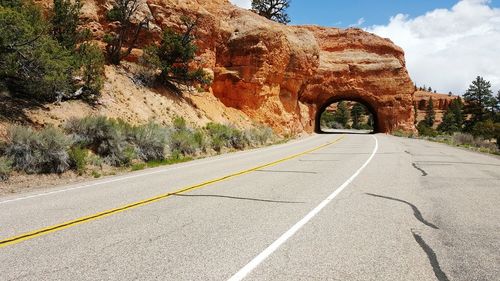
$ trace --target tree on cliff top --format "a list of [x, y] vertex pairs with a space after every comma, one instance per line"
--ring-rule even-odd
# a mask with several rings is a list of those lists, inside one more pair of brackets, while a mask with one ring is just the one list
[[281, 23], [286, 24], [290, 22], [290, 18], [286, 12], [290, 5], [291, 0], [252, 0], [252, 9], [257, 13], [262, 16], [274, 21]]
[[198, 19], [193, 19], [186, 17], [181, 17], [186, 30], [182, 33], [178, 33], [170, 29], [166, 29], [163, 33], [162, 39], [159, 45], [153, 45], [146, 48], [144, 53], [143, 60], [145, 65], [150, 68], [160, 70], [158, 77], [159, 82], [178, 91], [178, 85], [192, 86], [197, 84], [206, 85], [211, 83], [211, 78], [202, 68], [199, 63], [195, 62], [197, 48], [195, 41], [194, 33], [197, 27]]

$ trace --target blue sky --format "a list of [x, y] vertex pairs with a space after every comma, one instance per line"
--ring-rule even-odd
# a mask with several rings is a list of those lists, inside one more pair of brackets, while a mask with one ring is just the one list
[[[383, 37], [390, 39], [404, 50], [408, 70], [413, 81], [419, 86], [429, 86], [441, 93], [463, 94], [476, 76], [481, 76], [492, 83], [492, 89], [495, 93], [500, 90], [500, 0], [334, 0], [292, 0], [288, 12], [294, 25], [312, 24], [345, 28], [350, 27], [358, 27]], [[242, 8], [250, 8], [252, 0], [229, 0]]]
[[[458, 2], [455, 0], [347, 0], [292, 0], [289, 12], [293, 24], [315, 24], [325, 26], [347, 27], [351, 25], [356, 25], [360, 19], [364, 19], [362, 26], [367, 26], [387, 24], [392, 16], [399, 14], [407, 14], [411, 17], [422, 15], [429, 11], [440, 8], [450, 8]], [[499, 7], [500, 0], [495, 0], [489, 5]]]

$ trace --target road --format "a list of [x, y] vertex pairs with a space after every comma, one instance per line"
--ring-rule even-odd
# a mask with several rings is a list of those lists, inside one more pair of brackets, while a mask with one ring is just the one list
[[84, 184], [65, 186], [0, 198], [0, 280], [426, 280], [500, 280], [500, 161], [498, 157], [480, 154], [427, 141], [398, 138], [385, 135], [326, 134], [316, 135], [281, 145], [225, 155], [98, 180]]

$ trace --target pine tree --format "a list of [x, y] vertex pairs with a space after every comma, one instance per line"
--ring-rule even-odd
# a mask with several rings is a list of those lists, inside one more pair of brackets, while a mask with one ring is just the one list
[[351, 110], [351, 114], [353, 125], [351, 126], [355, 129], [359, 129], [360, 127], [361, 119], [365, 112], [365, 108], [362, 104], [358, 103], [355, 103]]
[[463, 103], [461, 98], [457, 98], [453, 100], [448, 109], [453, 115], [454, 119], [454, 125], [457, 129], [457, 131], [461, 131], [463, 126], [464, 121], [463, 108]]
[[199, 66], [194, 69], [194, 60], [196, 56], [197, 47], [195, 43], [195, 38], [193, 34], [197, 28], [198, 20], [185, 17], [181, 18], [185, 26], [185, 33], [178, 33], [170, 29], [166, 29], [163, 33], [162, 39], [159, 45], [150, 46], [145, 50], [144, 61], [149, 66], [160, 70], [158, 80], [163, 84], [177, 90], [177, 84], [191, 86], [194, 84], [201, 84], [205, 85], [211, 83], [211, 77]]
[[484, 120], [488, 119], [494, 105], [494, 99], [492, 93], [491, 86], [491, 82], [484, 80], [482, 77], [478, 76], [472, 83], [467, 91], [463, 96], [466, 105], [465, 107], [465, 111], [467, 114], [471, 114], [472, 117], [468, 125], [469, 128], [473, 127], [477, 122], [486, 121]]
[[418, 122], [418, 110], [416, 102], [415, 102], [413, 106], [414, 108], [414, 124], [416, 125]]
[[335, 121], [340, 124], [345, 128], [347, 127], [350, 118], [349, 114], [349, 110], [347, 106], [346, 102], [342, 101], [338, 103], [337, 108], [334, 115], [335, 117]]
[[80, 21], [79, 17], [82, 5], [79, 0], [74, 2], [70, 0], [54, 0], [53, 13], [51, 20], [52, 30], [52, 37], [57, 40], [60, 44], [68, 50], [73, 51], [79, 39], [80, 35], [78, 28]]
[[435, 113], [432, 96], [429, 100], [429, 101], [426, 108], [426, 115], [424, 120], [426, 125], [430, 128], [432, 128], [434, 124], [435, 120]]
[[257, 13], [262, 16], [274, 21], [281, 23], [286, 24], [290, 22], [290, 18], [286, 12], [290, 5], [291, 0], [252, 0], [252, 9]]

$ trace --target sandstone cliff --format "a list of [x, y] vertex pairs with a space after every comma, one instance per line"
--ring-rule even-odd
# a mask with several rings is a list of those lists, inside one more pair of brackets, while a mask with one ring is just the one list
[[[144, 0], [137, 18], [147, 17], [151, 18], [150, 32], [142, 36], [139, 44], [129, 60], [136, 61], [142, 47], [158, 39], [162, 29], [167, 28], [181, 29], [181, 15], [200, 18], [197, 35], [199, 50], [199, 58], [207, 69], [214, 74], [214, 82], [209, 92], [216, 97], [226, 106], [240, 110], [257, 122], [268, 124], [281, 133], [296, 134], [304, 131], [313, 132], [318, 113], [330, 103], [342, 99], [356, 100], [365, 103], [377, 116], [377, 129], [385, 133], [397, 129], [413, 131], [413, 97], [414, 87], [405, 67], [404, 52], [390, 41], [358, 29], [341, 29], [312, 26], [287, 26], [275, 23], [246, 10], [235, 7], [226, 0]], [[108, 1], [96, 0], [85, 0], [83, 10], [83, 19], [86, 26], [91, 29], [98, 41], [113, 27], [106, 19], [105, 14], [111, 7]], [[50, 7], [50, 0], [41, 0], [42, 4]]]
[[432, 98], [433, 102], [434, 109], [436, 114], [436, 118], [435, 127], [442, 122], [443, 117], [447, 110], [450, 105], [454, 99], [459, 98], [459, 96], [443, 94], [429, 92], [423, 91], [416, 91], [414, 95], [414, 104], [417, 109], [417, 123], [425, 118], [426, 113], [426, 109], [430, 99]]

